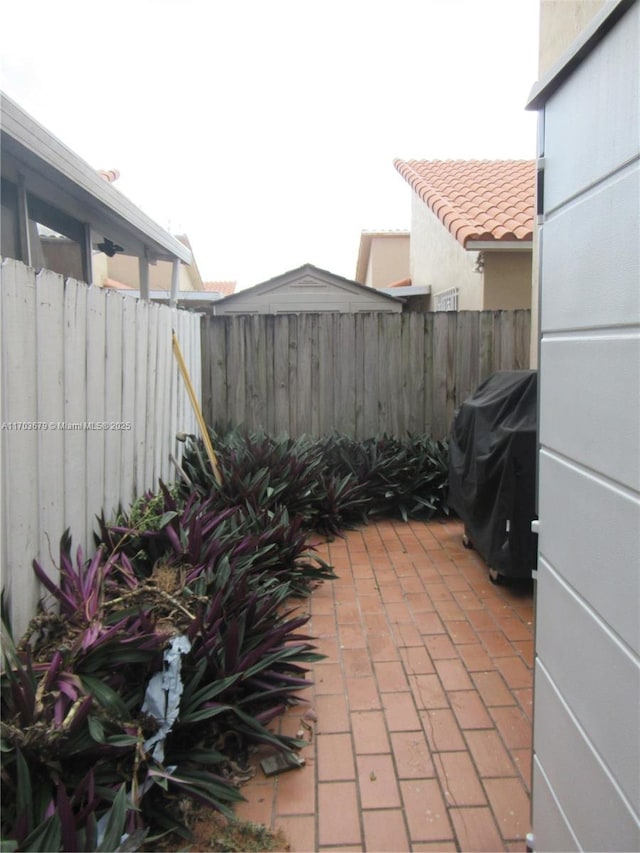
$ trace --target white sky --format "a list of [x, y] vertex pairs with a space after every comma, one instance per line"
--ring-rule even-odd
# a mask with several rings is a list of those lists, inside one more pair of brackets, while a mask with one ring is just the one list
[[537, 74], [539, 0], [296, 0], [109, 0], [0, 0], [3, 43], [0, 88], [94, 168], [118, 168], [122, 175], [116, 186], [164, 228], [188, 235], [204, 280], [236, 280], [242, 289], [309, 262], [351, 279], [355, 274], [360, 232], [410, 228], [411, 189], [393, 167], [393, 159], [528, 158], [535, 157], [535, 116], [523, 108]]

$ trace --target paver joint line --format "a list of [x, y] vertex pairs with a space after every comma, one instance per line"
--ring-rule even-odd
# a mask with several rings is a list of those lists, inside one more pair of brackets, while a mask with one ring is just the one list
[[[310, 666], [313, 685], [302, 698], [317, 712], [312, 741], [303, 751], [308, 765], [297, 773], [313, 775], [266, 785], [260, 773], [242, 790], [249, 802], [242, 805], [242, 816], [291, 829], [290, 840], [314, 850], [398, 849], [515, 849], [529, 830], [529, 778], [531, 762], [531, 710], [533, 647], [533, 610], [531, 589], [522, 586], [494, 588], [488, 581], [487, 570], [477, 554], [461, 547], [462, 523], [452, 519], [422, 523], [383, 520], [356, 531], [346, 531], [343, 540], [320, 546], [341, 579], [324, 584], [311, 595], [309, 632], [326, 659]], [[295, 731], [301, 708], [293, 706], [287, 713], [283, 731]]]

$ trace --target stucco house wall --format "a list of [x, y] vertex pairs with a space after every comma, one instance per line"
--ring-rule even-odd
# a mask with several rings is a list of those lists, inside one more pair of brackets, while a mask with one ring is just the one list
[[458, 310], [482, 310], [483, 274], [473, 271], [478, 253], [465, 251], [437, 217], [416, 194], [412, 192], [412, 227], [410, 257], [410, 270], [412, 285], [431, 287], [431, 309], [438, 293], [453, 288], [458, 288]]
[[539, 72], [541, 78], [569, 47], [579, 33], [583, 30], [594, 16], [605, 5], [605, 0], [542, 0], [540, 7]]
[[366, 279], [363, 283], [367, 286], [377, 288], [387, 287], [391, 284], [410, 276], [410, 241], [409, 234], [390, 235], [376, 236], [371, 237], [371, 247]]
[[39, 250], [38, 257], [34, 259], [36, 266], [40, 266], [58, 273], [82, 281], [84, 272], [81, 247], [77, 242], [59, 237], [41, 237], [37, 246]]
[[530, 308], [531, 298], [532, 256], [531, 250], [521, 251], [484, 252], [484, 289], [483, 310], [507, 310], [526, 309]]

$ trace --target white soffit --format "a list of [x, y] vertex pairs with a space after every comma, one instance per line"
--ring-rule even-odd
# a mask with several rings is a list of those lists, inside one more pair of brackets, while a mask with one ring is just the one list
[[465, 245], [466, 251], [507, 251], [511, 252], [518, 251], [531, 251], [533, 244], [531, 240], [525, 241], [524, 240], [518, 241], [507, 240], [503, 241], [495, 240], [468, 240]]

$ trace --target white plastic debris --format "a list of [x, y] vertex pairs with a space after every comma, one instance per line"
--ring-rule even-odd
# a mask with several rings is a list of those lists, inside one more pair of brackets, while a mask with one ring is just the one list
[[148, 751], [153, 747], [153, 756], [159, 763], [164, 763], [164, 742], [178, 716], [183, 686], [181, 675], [181, 656], [191, 650], [191, 644], [187, 637], [181, 635], [173, 638], [169, 646], [164, 653], [164, 666], [163, 671], [154, 674], [150, 680], [146, 691], [142, 711], [151, 715], [159, 722], [159, 730], [144, 743], [144, 749]]

